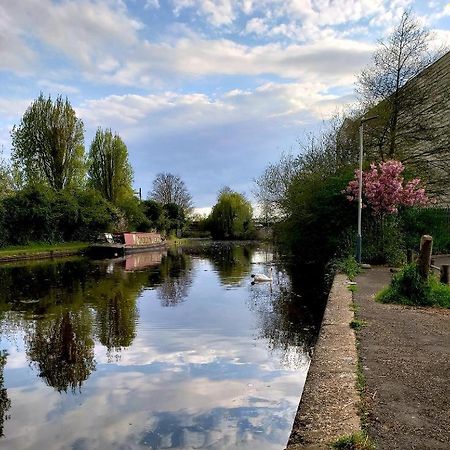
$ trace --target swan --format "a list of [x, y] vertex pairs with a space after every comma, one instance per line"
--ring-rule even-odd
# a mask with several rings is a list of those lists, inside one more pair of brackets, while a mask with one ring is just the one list
[[270, 267], [270, 276], [268, 276], [264, 274], [253, 274], [252, 273], [251, 278], [253, 278], [253, 282], [265, 282], [272, 281], [272, 267]]

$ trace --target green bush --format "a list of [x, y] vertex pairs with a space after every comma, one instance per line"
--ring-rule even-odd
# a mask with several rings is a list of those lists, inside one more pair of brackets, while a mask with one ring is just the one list
[[443, 284], [433, 275], [430, 275], [428, 280], [423, 280], [419, 273], [417, 264], [409, 264], [403, 268], [403, 270], [394, 275], [390, 285], [377, 294], [376, 299], [384, 303], [398, 303], [407, 305], [422, 306], [438, 306], [446, 308], [450, 308], [450, 287]]
[[57, 192], [47, 187], [39, 186], [30, 186], [4, 198], [0, 204], [0, 217], [1, 233], [0, 246], [13, 245], [26, 245], [32, 242], [51, 243], [69, 241], [87, 241], [93, 239], [100, 232], [111, 231], [118, 217], [117, 209], [101, 197], [99, 193], [93, 190], [65, 191]]
[[127, 227], [128, 229], [133, 230], [145, 232], [150, 230], [151, 226], [150, 220], [146, 217], [142, 203], [134, 196], [129, 197], [121, 200], [117, 205], [123, 212], [128, 226]]
[[78, 206], [78, 218], [75, 226], [75, 230], [70, 240], [90, 241], [96, 237], [101, 232], [112, 231], [120, 216], [119, 211], [99, 194], [96, 190], [87, 190], [81, 190], [74, 193]]
[[51, 189], [43, 187], [29, 187], [12, 195], [7, 197], [3, 200], [4, 216], [4, 225], [8, 239], [8, 243], [15, 245], [23, 245], [29, 242], [52, 242], [58, 239], [56, 225], [56, 218], [53, 213], [52, 206], [55, 196]]

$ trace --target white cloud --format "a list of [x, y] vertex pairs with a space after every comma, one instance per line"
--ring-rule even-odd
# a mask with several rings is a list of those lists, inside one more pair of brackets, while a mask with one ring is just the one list
[[[1, 45], [3, 60], [10, 61], [8, 68], [21, 70], [31, 62], [37, 63], [37, 52], [33, 51], [27, 43], [31, 39], [35, 39], [52, 49], [54, 56], [61, 55], [76, 62], [86, 69], [93, 64], [103, 64], [103, 55], [109, 55], [112, 49], [118, 53], [138, 42], [137, 31], [141, 29], [143, 25], [137, 20], [129, 16], [125, 8], [121, 2], [112, 0], [101, 2], [88, 0], [53, 2], [49, 0], [25, 0], [18, 2], [11, 2], [0, 4], [0, 30], [3, 39], [8, 38], [8, 46]], [[3, 37], [6, 32], [7, 36]]]
[[242, 122], [244, 120], [270, 121], [281, 117], [285, 123], [300, 123], [305, 121], [329, 117], [342, 102], [338, 96], [327, 94], [325, 85], [319, 82], [309, 83], [266, 83], [251, 91], [232, 90], [219, 97], [210, 97], [204, 94], [178, 94], [170, 91], [159, 95], [114, 95], [99, 99], [88, 100], [77, 108], [78, 114], [93, 126], [109, 124], [117, 128], [146, 128], [152, 134], [170, 134], [175, 131], [196, 129]]
[[147, 9], [159, 9], [160, 7], [160, 5], [159, 0], [146, 0], [144, 8]]
[[254, 17], [248, 21], [245, 28], [245, 33], [249, 34], [253, 33], [259, 35], [267, 33], [268, 29], [268, 26], [262, 18]]
[[229, 25], [233, 22], [236, 16], [236, 3], [232, 0], [173, 0], [174, 7], [174, 11], [177, 15], [184, 9], [191, 8], [196, 10], [198, 14], [206, 17], [212, 25], [217, 26]]
[[274, 43], [252, 47], [236, 43], [227, 39], [210, 40], [199, 37], [180, 38], [171, 44], [145, 42], [134, 54], [134, 58], [127, 61], [117, 70], [112, 73], [99, 73], [98, 77], [111, 83], [126, 85], [148, 85], [170, 77], [199, 77], [231, 75], [251, 76], [269, 74], [288, 79], [314, 80], [319, 77], [326, 82], [339, 83], [347, 83], [352, 82], [354, 75], [366, 64], [373, 49], [373, 45], [344, 39], [325, 39], [317, 43], [285, 46]]
[[[284, 4], [278, 5], [285, 14], [300, 14], [305, 21], [299, 29], [294, 22], [280, 23], [273, 26], [268, 23], [269, 12], [264, 18], [254, 17], [246, 23], [247, 32], [275, 36], [280, 35], [300, 38], [314, 35], [315, 39], [305, 45], [272, 43], [253, 46], [243, 45], [229, 39], [210, 39], [189, 31], [180, 37], [158, 42], [143, 39], [139, 34], [144, 25], [131, 16], [120, 1], [95, 2], [88, 0], [53, 3], [49, 0], [27, 0], [14, 3], [12, 7], [0, 7], [0, 30], [7, 34], [12, 45], [2, 46], [2, 63], [5, 69], [38, 73], [47, 80], [44, 58], [59, 54], [73, 64], [86, 79], [98, 83], [148, 87], [158, 85], [169, 77], [205, 77], [213, 75], [244, 75], [249, 76], [270, 74], [289, 79], [316, 79], [318, 75], [331, 82], [349, 82], [353, 76], [366, 62], [373, 49], [372, 45], [348, 39], [342, 39], [330, 28], [322, 27], [317, 24], [339, 23], [354, 14], [358, 18], [364, 10], [355, 2], [348, 0], [338, 9], [333, 2], [326, 7], [293, 0]], [[175, 5], [176, 12], [188, 7], [198, 7], [200, 12], [211, 15], [214, 23], [230, 23], [235, 16], [233, 8], [239, 5], [247, 10], [257, 6], [247, 3], [237, 4], [227, 0], [220, 1], [204, 0], [176, 0]], [[31, 47], [25, 44], [34, 39], [47, 50], [39, 60]], [[366, 5], [365, 12], [375, 11], [381, 0]], [[37, 13], [44, 8], [47, 12], [37, 18]], [[61, 74], [56, 71], [55, 77]]]

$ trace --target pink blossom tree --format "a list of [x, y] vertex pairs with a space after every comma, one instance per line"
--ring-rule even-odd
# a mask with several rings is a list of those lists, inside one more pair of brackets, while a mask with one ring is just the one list
[[[421, 180], [417, 178], [405, 182], [403, 177], [404, 167], [400, 161], [392, 160], [377, 164], [372, 163], [369, 170], [363, 172], [363, 207], [370, 207], [373, 215], [381, 218], [387, 215], [397, 213], [400, 206], [411, 206], [415, 205], [420, 206], [426, 205], [429, 201], [424, 189], [420, 186]], [[355, 180], [350, 181], [347, 187], [343, 192], [349, 201], [357, 201], [358, 197], [359, 181], [359, 170], [355, 170]]]

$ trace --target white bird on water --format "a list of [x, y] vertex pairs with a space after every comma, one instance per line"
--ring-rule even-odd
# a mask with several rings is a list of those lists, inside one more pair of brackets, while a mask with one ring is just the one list
[[253, 282], [267, 282], [272, 281], [272, 267], [270, 267], [270, 276], [268, 276], [264, 274], [253, 274], [252, 273], [251, 278], [253, 278]]

